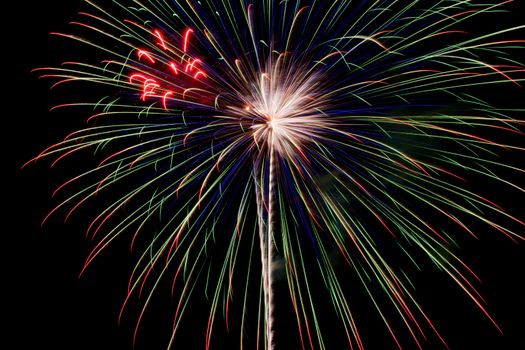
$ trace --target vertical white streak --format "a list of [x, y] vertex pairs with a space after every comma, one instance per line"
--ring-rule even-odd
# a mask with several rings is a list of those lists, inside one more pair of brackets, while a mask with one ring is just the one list
[[[260, 245], [262, 274], [263, 283], [264, 301], [264, 322], [266, 330], [266, 343], [268, 343], [268, 337], [267, 333], [268, 327], [268, 307], [269, 303], [268, 282], [268, 258], [266, 246], [267, 245], [266, 238], [267, 234], [266, 230], [267, 226], [264, 220], [265, 214], [264, 182], [264, 178], [260, 175], [265, 173], [261, 171], [255, 173], [256, 180], [255, 183], [256, 196], [258, 220]], [[259, 349], [259, 344], [257, 344], [257, 349]]]
[[[273, 240], [273, 234], [274, 226], [273, 219], [275, 207], [274, 189], [275, 185], [275, 169], [274, 148], [270, 145], [269, 152], [269, 167], [267, 172], [261, 169], [256, 175], [256, 182], [255, 187], [256, 191], [259, 234], [261, 254], [262, 273], [264, 297], [265, 315], [266, 350], [274, 350], [274, 315], [273, 266], [276, 251]], [[267, 175], [268, 177], [268, 190], [265, 189], [265, 181]]]
[[267, 346], [268, 350], [272, 350], [274, 347], [274, 338], [273, 340], [274, 333], [273, 329], [274, 313], [273, 273], [273, 265], [275, 258], [275, 248], [273, 240], [273, 226], [274, 198], [275, 164], [273, 142], [270, 148], [269, 182], [268, 195], [267, 236], [266, 238], [267, 248], [267, 258], [268, 292], [267, 323], [267, 338], [268, 342]]

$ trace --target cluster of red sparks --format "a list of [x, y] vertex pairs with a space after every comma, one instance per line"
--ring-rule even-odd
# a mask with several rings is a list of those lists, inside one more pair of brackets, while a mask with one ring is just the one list
[[[202, 67], [203, 63], [201, 59], [192, 57], [188, 53], [190, 38], [194, 32], [192, 28], [187, 28], [183, 34], [183, 40], [179, 47], [169, 44], [164, 37], [160, 30], [154, 30], [152, 33], [156, 40], [155, 44], [160, 49], [167, 52], [165, 57], [179, 57], [178, 63], [174, 60], [166, 60], [145, 49], [137, 49], [136, 53], [139, 61], [147, 64], [146, 69], [151, 69], [152, 73], [138, 72], [134, 72], [129, 75], [129, 82], [132, 84], [139, 84], [142, 92], [140, 99], [145, 102], [147, 98], [160, 98], [163, 106], [166, 111], [168, 110], [168, 102], [170, 99], [187, 101], [191, 92], [207, 92], [194, 84], [200, 80], [207, 78], [207, 74]], [[195, 93], [193, 99], [197, 98]], [[164, 77], [161, 75], [168, 75]], [[195, 100], [192, 102], [199, 102]]]

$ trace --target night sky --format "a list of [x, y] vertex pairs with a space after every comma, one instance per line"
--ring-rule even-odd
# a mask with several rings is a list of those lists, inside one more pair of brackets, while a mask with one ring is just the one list
[[[34, 68], [59, 63], [68, 51], [64, 41], [48, 35], [53, 31], [67, 31], [67, 24], [82, 7], [79, 0], [66, 1], [17, 1], [14, 10], [4, 12], [3, 17], [16, 17], [16, 24], [3, 32], [10, 42], [3, 50], [4, 68], [8, 75], [15, 74], [4, 102], [9, 110], [1, 115], [11, 125], [3, 130], [8, 143], [4, 148], [4, 155], [9, 154], [8, 179], [3, 185], [11, 199], [4, 200], [8, 222], [2, 226], [3, 250], [8, 258], [3, 264], [6, 271], [2, 279], [3, 289], [9, 290], [4, 302], [7, 311], [7, 325], [4, 329], [13, 346], [0, 346], [4, 349], [61, 349], [131, 350], [135, 318], [132, 311], [118, 326], [117, 319], [125, 295], [128, 277], [134, 263], [126, 244], [117, 244], [99, 257], [81, 278], [77, 277], [94, 243], [83, 236], [87, 218], [76, 218], [64, 224], [60, 216], [55, 217], [41, 228], [40, 222], [56, 202], [51, 199], [52, 192], [67, 176], [67, 169], [60, 167], [50, 171], [48, 162], [42, 162], [20, 170], [21, 165], [46, 147], [60, 140], [68, 133], [84, 126], [85, 112], [77, 114], [72, 110], [49, 112], [49, 108], [60, 101], [60, 93], [49, 92], [49, 81], [39, 80], [37, 74], [29, 72]], [[449, 344], [451, 349], [461, 350], [480, 349], [514, 350], [525, 349], [525, 242], [517, 244], [494, 232], [486, 232], [481, 240], [465, 238], [462, 242], [461, 256], [484, 281], [479, 290], [488, 302], [488, 309], [506, 334], [501, 335], [457, 286], [453, 285], [445, 275], [432, 272], [418, 276], [419, 298]], [[169, 335], [172, 306], [168, 297], [154, 304], [140, 331], [135, 350], [163, 350]], [[196, 325], [205, 315], [197, 306], [183, 327], [177, 349], [192, 349], [204, 345], [202, 327]], [[369, 349], [395, 349], [386, 330], [367, 326], [375, 323], [364, 321], [361, 331], [370, 343]], [[521, 0], [521, 5], [513, 4], [511, 15], [493, 16], [495, 23], [478, 23], [472, 29], [485, 30], [501, 19], [509, 25], [524, 21], [525, 5]], [[501, 193], [502, 202], [515, 213], [524, 212], [523, 196], [512, 199]], [[297, 331], [283, 321], [283, 328], [278, 337], [293, 350], [296, 345], [287, 339]], [[229, 349], [238, 340], [219, 335], [213, 349]], [[525, 104], [525, 89], [512, 92], [515, 100]], [[359, 319], [374, 311], [363, 306]], [[440, 344], [434, 341], [424, 349], [441, 349]], [[488, 184], [480, 183], [475, 185], [485, 189]], [[489, 192], [498, 193], [498, 188], [490, 188]], [[406, 349], [412, 349], [413, 343], [407, 343]], [[79, 96], [84, 91], [72, 91]], [[525, 31], [521, 31], [521, 38], [525, 38]]]

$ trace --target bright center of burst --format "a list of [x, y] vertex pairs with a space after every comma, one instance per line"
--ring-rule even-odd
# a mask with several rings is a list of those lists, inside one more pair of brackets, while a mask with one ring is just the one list
[[267, 124], [270, 129], [275, 129], [273, 128], [277, 126], [277, 124], [273, 116], [269, 116], [268, 119]]
[[285, 110], [281, 109], [283, 101], [278, 100], [276, 101], [272, 101], [271, 105], [262, 110], [260, 110], [262, 119], [260, 120], [256, 120], [256, 125], [259, 124], [259, 128], [257, 126], [253, 129], [260, 129], [265, 132], [258, 136], [262, 137], [262, 140], [266, 139], [267, 142], [275, 147], [282, 147], [283, 142], [291, 141], [287, 137], [292, 137], [293, 128], [300, 127], [296, 123], [301, 121], [299, 116], [295, 115], [292, 110]]
[[317, 88], [317, 83], [313, 77], [308, 78], [301, 74], [290, 74], [279, 80], [280, 74], [276, 71], [274, 75], [262, 74], [259, 83], [251, 86], [256, 88], [250, 91], [243, 100], [244, 106], [239, 109], [234, 109], [235, 114], [239, 117], [242, 129], [251, 137], [259, 149], [272, 149], [280, 154], [290, 156], [298, 152], [302, 146], [321, 134], [323, 129], [327, 126], [327, 121], [321, 111], [323, 107]]

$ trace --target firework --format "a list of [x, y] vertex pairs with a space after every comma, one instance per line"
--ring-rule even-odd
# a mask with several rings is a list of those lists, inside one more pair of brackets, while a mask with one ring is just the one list
[[[161, 282], [169, 279], [176, 302], [172, 335], [166, 346], [173, 347], [184, 315], [202, 285], [210, 304], [204, 343], [209, 349], [218, 319], [224, 319], [229, 332], [238, 332], [241, 347], [279, 349], [275, 284], [284, 279], [303, 349], [328, 348], [319, 297], [327, 297], [349, 348], [363, 349], [366, 345], [360, 334], [360, 316], [353, 311], [353, 292], [357, 287], [365, 294], [399, 349], [408, 341], [422, 349], [429, 329], [445, 347], [445, 341], [417, 300], [409, 272], [426, 263], [437, 267], [462, 289], [497, 328], [475, 286], [477, 276], [454, 252], [455, 237], [465, 233], [478, 238], [477, 227], [486, 226], [517, 241], [523, 239], [523, 221], [468, 184], [471, 177], [485, 178], [522, 196], [524, 189], [499, 173], [523, 175], [522, 167], [496, 158], [502, 152], [523, 151], [521, 110], [494, 106], [483, 90], [501, 86], [520, 87], [525, 78], [525, 67], [512, 55], [525, 47], [525, 40], [507, 38], [523, 29], [525, 25], [477, 35], [468, 32], [468, 20], [503, 10], [508, 2], [435, 1], [342, 1], [338, 2], [304, 1], [136, 1], [114, 1], [105, 8], [86, 0], [89, 10], [72, 23], [79, 34], [55, 34], [84, 45], [97, 54], [91, 59], [69, 61], [60, 66], [37, 69], [45, 77], [55, 79], [54, 87], [70, 84], [98, 84], [98, 100], [67, 103], [58, 107], [81, 106], [95, 109], [87, 128], [71, 134], [36, 157], [60, 160], [93, 151], [98, 162], [56, 189], [67, 195], [49, 215], [64, 211], [66, 219], [79, 208], [93, 202], [102, 203], [86, 231], [99, 242], [87, 259], [84, 269], [111, 243], [124, 236], [142, 248], [130, 279], [122, 313], [135, 295], [143, 301], [136, 329]], [[231, 312], [241, 316], [236, 330], [230, 328]], [[349, 275], [356, 283], [346, 283]]]

